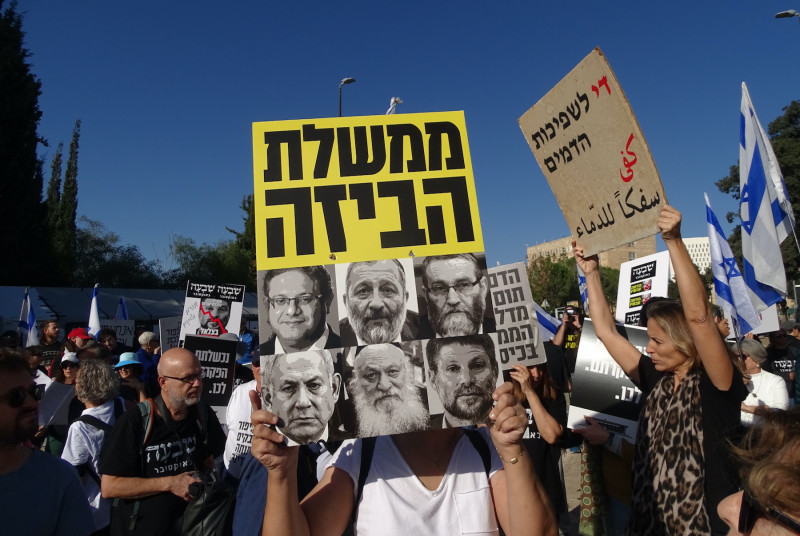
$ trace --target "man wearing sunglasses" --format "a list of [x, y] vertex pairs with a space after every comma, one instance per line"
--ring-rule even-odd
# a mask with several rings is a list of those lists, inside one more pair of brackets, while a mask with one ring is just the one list
[[122, 499], [112, 512], [111, 534], [175, 534], [175, 525], [182, 516], [188, 502], [194, 498], [189, 485], [201, 482], [199, 473], [213, 468], [214, 458], [223, 453], [225, 437], [214, 411], [200, 400], [203, 386], [201, 364], [192, 352], [182, 348], [174, 348], [164, 353], [158, 363], [158, 384], [162, 392], [150, 405], [152, 420], [148, 435], [144, 417], [138, 406], [129, 410], [118, 420], [105, 443], [100, 456], [101, 489], [104, 498], [117, 498]]
[[38, 403], [44, 389], [34, 383], [28, 363], [16, 354], [0, 353], [0, 503], [4, 507], [3, 534], [39, 534], [88, 535], [94, 531], [94, 524], [91, 513], [75, 471], [63, 460], [29, 447], [27, 443], [38, 429]]

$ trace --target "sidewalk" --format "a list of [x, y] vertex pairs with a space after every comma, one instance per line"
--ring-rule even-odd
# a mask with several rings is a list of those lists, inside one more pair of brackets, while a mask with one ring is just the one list
[[563, 450], [561, 456], [564, 472], [564, 477], [568, 507], [568, 514], [562, 517], [560, 521], [560, 528], [563, 534], [570, 536], [577, 536], [580, 516], [580, 497], [581, 475], [580, 469], [582, 453], [572, 453], [567, 450]]

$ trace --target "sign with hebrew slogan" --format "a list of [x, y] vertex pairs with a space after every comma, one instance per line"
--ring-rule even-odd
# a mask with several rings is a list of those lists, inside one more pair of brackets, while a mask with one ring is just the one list
[[554, 193], [572, 234], [588, 256], [658, 233], [657, 222], [660, 209], [666, 202], [665, 193], [645, 139], [622, 89], [602, 52], [597, 47], [548, 93], [518, 119], [521, 129], [541, 169]]

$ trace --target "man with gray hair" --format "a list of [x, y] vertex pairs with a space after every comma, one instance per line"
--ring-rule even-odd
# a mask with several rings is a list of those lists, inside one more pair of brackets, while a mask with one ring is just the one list
[[429, 416], [424, 388], [414, 383], [413, 366], [403, 350], [395, 344], [379, 344], [364, 347], [355, 355], [353, 377], [348, 381], [349, 393], [353, 400], [356, 415], [358, 435], [362, 437], [397, 434], [427, 429]]
[[496, 325], [492, 316], [485, 317], [487, 303], [488, 281], [475, 254], [463, 254], [432, 256], [425, 258], [422, 264], [422, 280], [427, 302], [427, 318], [422, 319], [423, 326], [420, 338], [448, 337], [472, 335], [496, 331]]
[[343, 345], [348, 346], [397, 342], [415, 339], [419, 330], [419, 319], [417, 313], [406, 309], [409, 296], [406, 286], [406, 275], [402, 264], [396, 259], [374, 261], [356, 262], [349, 265], [346, 276], [346, 286], [343, 300], [349, 316], [340, 322], [340, 332]]
[[328, 424], [334, 413], [335, 405], [339, 395], [341, 384], [341, 377], [335, 370], [333, 358], [329, 350], [310, 350], [282, 355], [267, 356], [263, 369], [262, 388], [263, 396], [268, 408], [281, 419], [279, 430], [295, 443], [302, 444], [328, 439]]
[[140, 347], [135, 354], [142, 365], [143, 371], [141, 378], [145, 386], [147, 395], [154, 396], [158, 393], [157, 379], [157, 372], [156, 368], [158, 364], [160, 356], [160, 342], [157, 336], [153, 332], [145, 331], [139, 335], [138, 340]]

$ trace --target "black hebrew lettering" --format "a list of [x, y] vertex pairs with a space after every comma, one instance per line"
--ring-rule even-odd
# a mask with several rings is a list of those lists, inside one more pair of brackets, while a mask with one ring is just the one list
[[493, 296], [492, 300], [495, 307], [501, 306], [506, 304], [504, 294], [502, 290], [492, 292]]
[[[559, 152], [565, 163], [572, 161], [572, 155], [567, 146], [563, 146], [559, 151]], [[567, 154], [567, 156], [564, 155], [565, 151]]]
[[504, 364], [508, 364], [508, 363], [510, 359], [508, 355], [508, 349], [502, 348], [500, 349], [501, 363]]
[[428, 170], [442, 170], [443, 161], [442, 148], [442, 138], [446, 134], [448, 138], [448, 143], [450, 155], [447, 159], [446, 166], [448, 170], [459, 169], [464, 169], [465, 165], [461, 138], [461, 134], [456, 125], [450, 122], [434, 122], [425, 124], [425, 130], [429, 136], [429, 145]]
[[303, 174], [301, 140], [301, 133], [298, 129], [297, 130], [281, 131], [265, 132], [264, 136], [264, 141], [267, 146], [267, 165], [264, 171], [264, 181], [269, 182], [282, 181], [282, 167], [281, 146], [286, 143], [288, 152], [289, 174], [289, 180], [302, 180]]
[[369, 162], [369, 150], [365, 126], [359, 126], [353, 127], [355, 138], [355, 161], [353, 161], [351, 145], [350, 127], [341, 127], [336, 129], [340, 170], [341, 177], [372, 175], [379, 173], [384, 167], [386, 159], [386, 150], [383, 129], [382, 125], [372, 125], [370, 129], [371, 142], [373, 159]]
[[[425, 158], [422, 134], [418, 128], [412, 124], [399, 124], [395, 125], [387, 125], [387, 133], [390, 138], [390, 173], [404, 173], [404, 163], [407, 163], [408, 172], [418, 172], [425, 171]], [[411, 150], [411, 155], [408, 161], [404, 160], [404, 140], [407, 136]]]
[[509, 342], [509, 337], [506, 329], [501, 328], [497, 328], [498, 340], [499, 343], [502, 344]]
[[318, 186], [314, 188], [314, 193], [315, 201], [321, 204], [327, 233], [330, 251], [333, 253], [347, 251], [347, 244], [340, 206], [340, 201], [347, 200], [347, 187], [344, 185], [331, 185], [327, 186]]
[[490, 288], [495, 288], [498, 286], [497, 279], [495, 273], [489, 273], [488, 276], [489, 284]]
[[568, 116], [566, 112], [563, 111], [559, 113], [559, 118], [561, 122], [561, 126], [562, 130], [567, 128], [569, 127], [571, 123]]
[[360, 183], [349, 185], [349, 191], [350, 199], [357, 200], [358, 219], [376, 219], [376, 213], [373, 187], [373, 183]]
[[420, 228], [417, 212], [417, 206], [414, 189], [414, 182], [410, 180], [399, 180], [401, 181], [381, 182], [377, 183], [379, 197], [397, 197], [401, 229], [396, 231], [389, 231], [381, 232], [381, 247], [386, 248], [413, 246], [427, 244], [425, 230]]
[[[269, 190], [265, 192], [265, 206], [293, 205], [295, 225], [294, 233], [296, 242], [297, 255], [308, 255], [314, 253], [314, 241], [313, 220], [311, 206], [311, 189], [306, 187]], [[267, 228], [267, 256], [271, 258], [285, 256], [285, 237], [283, 220], [279, 218], [268, 218], [266, 222]], [[279, 237], [274, 243], [270, 243], [270, 237], [274, 240]], [[280, 222], [278, 231], [276, 221]]]
[[428, 226], [428, 239], [430, 244], [441, 244], [446, 243], [447, 239], [444, 221], [443, 206], [430, 206], [426, 208], [426, 215]]
[[[543, 144], [544, 146], [544, 140], [542, 135], [539, 131], [532, 133], [532, 139], [536, 144], [536, 149], [539, 149]], [[539, 140], [542, 140], [541, 145]]]
[[520, 354], [518, 358], [517, 359], [518, 361], [522, 361], [524, 360], [526, 356], [525, 347], [524, 345], [519, 345], [514, 347], [515, 350], [520, 350]]
[[580, 103], [576, 99], [574, 102], [574, 108], [572, 103], [568, 104], [566, 109], [568, 113], [572, 116], [573, 120], [578, 120], [581, 115]]
[[316, 141], [320, 142], [314, 169], [314, 179], [325, 178], [328, 176], [329, 168], [335, 136], [333, 128], [326, 128], [318, 129], [312, 124], [302, 126], [303, 141]]
[[516, 311], [519, 316], [519, 321], [525, 320], [529, 320], [529, 316], [527, 308], [524, 306], [516, 306]]
[[583, 94], [578, 94], [576, 91], [576, 96], [578, 97], [579, 101], [581, 101], [585, 102], [585, 112], [588, 112], [589, 108], [589, 101], [588, 97], [585, 93]]
[[[446, 177], [434, 179], [426, 179], [422, 181], [423, 191], [426, 194], [437, 194], [448, 193], [451, 197], [456, 235], [458, 242], [473, 242], [475, 238], [469, 201], [469, 195], [467, 187], [466, 177], [462, 176], [455, 177]], [[441, 219], [435, 223], [439, 228], [444, 229], [444, 223]]]
[[508, 292], [510, 292], [512, 297], [510, 301], [511, 302], [516, 302], [523, 301], [524, 299], [523, 292], [522, 288], [518, 287], [516, 287], [508, 290]]
[[515, 342], [523, 340], [520, 333], [520, 329], [517, 327], [510, 327], [509, 330], [510, 336], [509, 334], [510, 342]]
[[555, 129], [551, 123], [547, 123], [544, 128], [546, 129], [544, 130], [552, 130], [552, 133], [548, 135], [548, 139], [553, 139], [555, 136]]
[[589, 147], [591, 147], [591, 143], [588, 137], [585, 133], [583, 133], [577, 137], [577, 141], [581, 143], [581, 147], [585, 152], [585, 145], [584, 147], [582, 140], [581, 142], [582, 137], [585, 140]]
[[532, 327], [528, 324], [521, 326], [522, 331], [523, 330], [527, 329], [527, 335], [522, 339], [525, 340], [529, 340], [533, 339], [533, 331]]
[[548, 170], [548, 171], [553, 172], [557, 169], [557, 164], [556, 166], [554, 159], [551, 157], [547, 157], [544, 161], [545, 164]]

